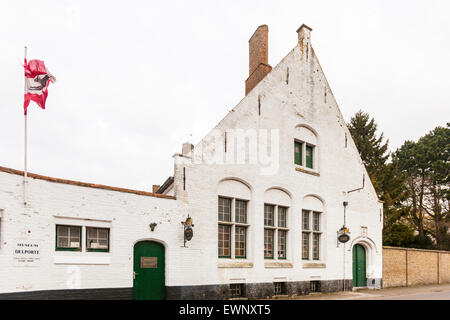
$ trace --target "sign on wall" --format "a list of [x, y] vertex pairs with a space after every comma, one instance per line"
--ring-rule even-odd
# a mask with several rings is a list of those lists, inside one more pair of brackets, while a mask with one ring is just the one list
[[41, 253], [40, 246], [39, 242], [31, 240], [18, 240], [15, 244], [13, 251], [13, 257], [14, 261], [17, 266], [36, 266], [40, 263]]

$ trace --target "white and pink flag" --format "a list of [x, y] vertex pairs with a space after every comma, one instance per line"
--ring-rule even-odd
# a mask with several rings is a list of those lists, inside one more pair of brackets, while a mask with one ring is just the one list
[[27, 61], [25, 58], [24, 62], [25, 76], [25, 81], [24, 108], [24, 113], [26, 116], [28, 106], [31, 100], [35, 102], [43, 109], [45, 109], [45, 103], [47, 98], [48, 92], [48, 87], [51, 82], [55, 82], [56, 78], [52, 75], [50, 73], [45, 66], [44, 62], [40, 60], [33, 60]]

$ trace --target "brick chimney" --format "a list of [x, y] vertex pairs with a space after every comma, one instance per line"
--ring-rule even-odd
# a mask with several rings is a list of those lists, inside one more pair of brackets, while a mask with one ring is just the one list
[[260, 25], [257, 29], [252, 36], [249, 41], [249, 76], [245, 83], [245, 92], [246, 96], [273, 68], [268, 64], [268, 25]]

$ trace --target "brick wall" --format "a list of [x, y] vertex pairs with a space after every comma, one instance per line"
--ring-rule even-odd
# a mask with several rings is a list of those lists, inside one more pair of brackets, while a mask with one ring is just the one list
[[383, 287], [393, 287], [431, 284], [450, 283], [450, 252], [446, 251], [440, 251], [390, 247], [383, 247]]

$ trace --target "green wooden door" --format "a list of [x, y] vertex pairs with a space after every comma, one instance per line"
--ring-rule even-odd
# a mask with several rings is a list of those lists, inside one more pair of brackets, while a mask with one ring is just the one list
[[353, 286], [356, 287], [365, 287], [366, 285], [366, 253], [365, 249], [362, 245], [356, 244], [353, 248]]
[[133, 297], [137, 300], [160, 300], [165, 298], [165, 254], [163, 245], [150, 241], [143, 241], [135, 244], [134, 249], [134, 265], [133, 269], [134, 273], [133, 288]]

